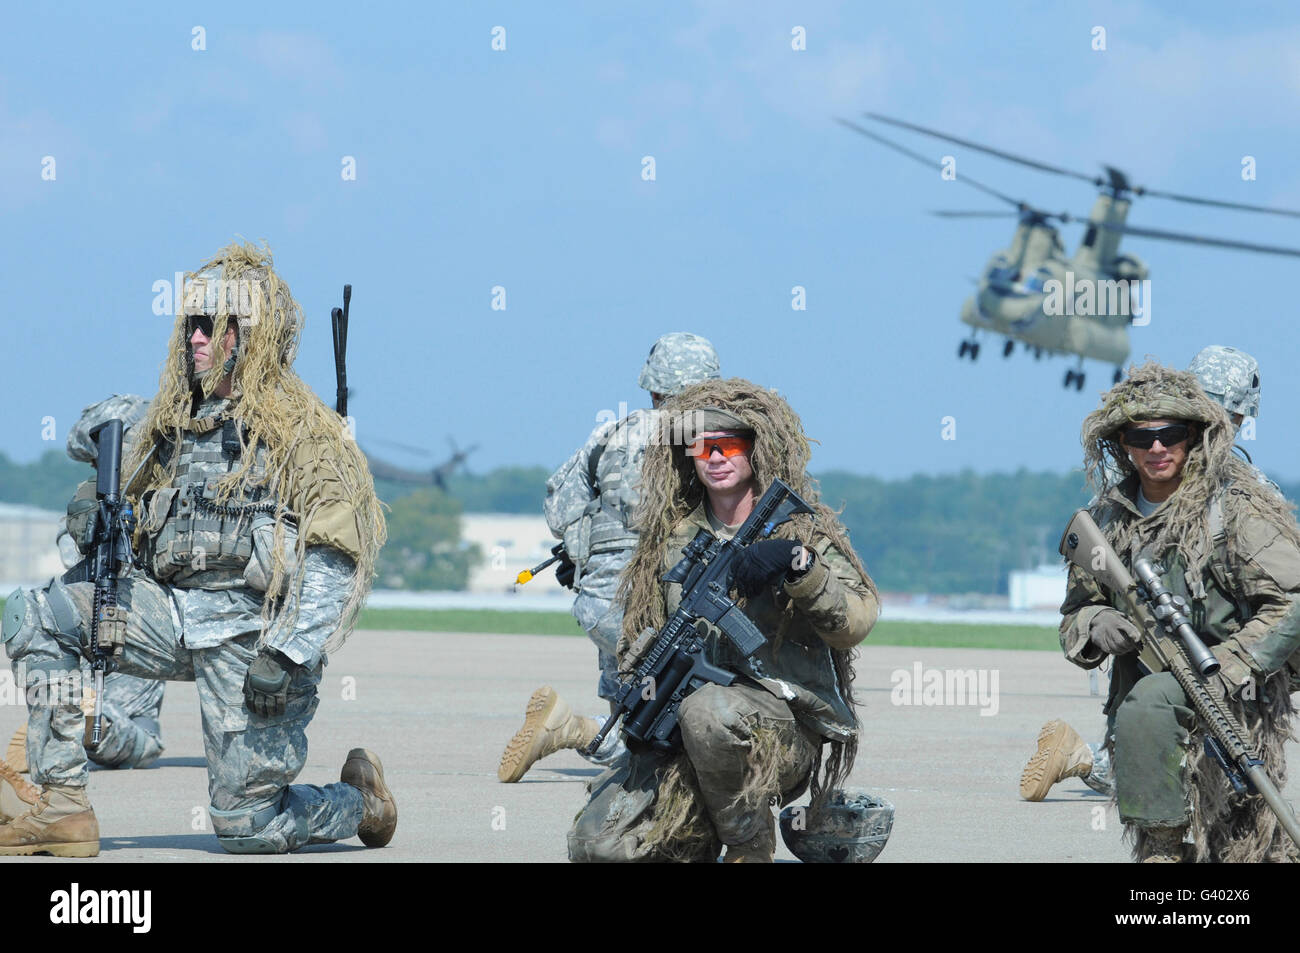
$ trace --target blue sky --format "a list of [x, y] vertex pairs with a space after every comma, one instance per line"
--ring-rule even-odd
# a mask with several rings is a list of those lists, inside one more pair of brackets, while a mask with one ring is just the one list
[[[80, 407], [115, 391], [154, 392], [169, 322], [152, 314], [153, 283], [196, 265], [235, 236], [266, 240], [309, 319], [297, 369], [328, 401], [334, 392], [328, 315], [346, 281], [354, 285], [348, 367], [359, 439], [446, 448], [446, 437], [478, 445], [471, 467], [560, 463], [606, 411], [646, 404], [635, 377], [653, 339], [670, 330], [697, 331], [717, 344], [725, 370], [779, 388], [820, 441], [812, 465], [894, 478], [918, 472], [1066, 470], [1079, 463], [1078, 427], [1111, 373], [1091, 363], [1084, 393], [1061, 390], [1064, 361], [1004, 360], [991, 340], [976, 364], [956, 360], [961, 304], [990, 255], [1010, 239], [1011, 222], [937, 220], [929, 208], [993, 208], [991, 201], [846, 131], [831, 120], [872, 109], [1089, 172], [1108, 161], [1156, 189], [1300, 208], [1300, 154], [1293, 122], [1300, 104], [1300, 16], [1282, 7], [1169, 4], [938, 4], [732, 2], [642, 5], [497, 3], [361, 7], [350, 4], [66, 5], [54, 12], [13, 9], [0, 42], [0, 269], [6, 342], [0, 451], [24, 462], [63, 440]], [[1183, 367], [1203, 344], [1235, 344], [1260, 358], [1264, 395], [1253, 455], [1275, 477], [1300, 479], [1292, 409], [1300, 403], [1294, 292], [1300, 261], [1126, 238], [1151, 269], [1152, 324], [1133, 330], [1133, 350]], [[961, 172], [1044, 207], [1087, 213], [1091, 188], [897, 132], [893, 137], [928, 155], [956, 154]], [[1131, 223], [1300, 247], [1298, 222], [1147, 199], [1136, 204]], [[806, 287], [808, 311], [790, 309], [793, 286]], [[1256, 157], [1257, 180], [1241, 180], [1244, 155]], [[44, 417], [55, 417], [57, 443], [41, 440]], [[807, 50], [791, 50], [793, 27], [806, 28]], [[340, 177], [344, 155], [356, 158], [356, 181]], [[1106, 51], [1091, 49], [1093, 27], [1106, 28]], [[491, 310], [496, 285], [506, 288], [506, 311]], [[492, 50], [493, 27], [505, 27], [506, 50]], [[655, 182], [641, 179], [645, 155], [655, 157]], [[55, 157], [55, 180], [41, 179], [43, 157]], [[1082, 234], [1077, 225], [1062, 232], [1071, 252]], [[203, 27], [206, 50], [192, 50], [194, 27]], [[958, 439], [941, 439], [949, 415]]]

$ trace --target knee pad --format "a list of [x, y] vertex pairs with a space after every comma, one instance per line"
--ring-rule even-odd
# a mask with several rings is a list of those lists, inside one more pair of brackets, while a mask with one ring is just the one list
[[275, 841], [265, 836], [266, 829], [280, 813], [280, 800], [258, 809], [240, 809], [229, 811], [222, 811], [210, 806], [209, 811], [216, 836], [221, 847], [228, 852], [238, 854], [264, 854], [281, 852]]

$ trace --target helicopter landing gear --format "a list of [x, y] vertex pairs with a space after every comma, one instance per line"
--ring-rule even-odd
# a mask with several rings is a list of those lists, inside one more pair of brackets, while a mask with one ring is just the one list
[[967, 341], [963, 340], [959, 346], [958, 353], [959, 359], [969, 355], [972, 361], [976, 360], [978, 357], [980, 346], [979, 342], [974, 340]]
[[1008, 339], [1005, 343], [1003, 349], [1003, 357], [1006, 358], [1010, 357], [1013, 352], [1015, 343], [1013, 339]]
[[1113, 383], [1118, 384], [1122, 379], [1123, 373], [1121, 368], [1116, 368], [1113, 377]]
[[1073, 384], [1077, 392], [1081, 391], [1085, 380], [1085, 376], [1083, 371], [1067, 370], [1063, 383], [1063, 387], [1067, 389]]

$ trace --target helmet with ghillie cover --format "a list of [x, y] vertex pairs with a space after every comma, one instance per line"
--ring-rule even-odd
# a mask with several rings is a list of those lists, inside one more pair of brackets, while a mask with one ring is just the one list
[[[179, 300], [177, 325], [191, 382], [202, 385], [205, 394], [209, 394], [225, 376], [252, 363], [259, 365], [250, 372], [265, 375], [292, 364], [303, 325], [303, 314], [288, 287], [274, 270], [270, 250], [245, 243], [228, 245], [193, 273], [187, 274]], [[213, 318], [211, 339], [221, 341], [232, 320], [238, 324], [238, 340], [225, 363], [216, 363], [195, 382], [191, 340], [193, 319], [198, 317]], [[232, 388], [239, 391], [241, 372], [232, 379]]]
[[1258, 363], [1252, 356], [1243, 351], [1227, 346], [1211, 345], [1197, 353], [1187, 369], [1195, 374], [1206, 394], [1225, 407], [1228, 412], [1257, 418], [1260, 404], [1260, 380]]
[[672, 332], [659, 338], [652, 347], [638, 380], [640, 388], [669, 397], [678, 394], [689, 386], [720, 377], [720, 363], [713, 345], [704, 337], [684, 332]]
[[845, 789], [832, 792], [821, 811], [813, 815], [806, 806], [789, 806], [780, 814], [780, 827], [783, 840], [790, 851], [803, 863], [871, 863], [883, 849], [891, 833], [895, 808], [889, 801], [861, 789]]

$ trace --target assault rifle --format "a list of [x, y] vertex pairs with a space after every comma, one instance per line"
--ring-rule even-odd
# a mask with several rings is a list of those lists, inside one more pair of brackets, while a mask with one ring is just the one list
[[729, 596], [728, 579], [734, 561], [747, 545], [766, 535], [798, 513], [811, 514], [814, 510], [779, 478], [772, 483], [731, 541], [718, 538], [704, 528], [683, 549], [683, 558], [662, 578], [666, 582], [682, 584], [680, 605], [639, 660], [632, 675], [624, 680], [612, 705], [610, 717], [584, 752], [592, 755], [621, 716], [624, 736], [631, 744], [671, 751], [681, 746], [678, 712], [682, 699], [709, 682], [729, 687], [738, 675], [709, 662], [705, 657], [708, 633], [716, 626], [759, 676], [762, 668], [752, 655], [765, 644], [765, 638]]
[[91, 430], [90, 435], [97, 445], [96, 495], [98, 506], [95, 516], [91, 551], [85, 563], [85, 578], [95, 584], [89, 639], [92, 670], [94, 674], [95, 706], [90, 748], [97, 747], [101, 739], [102, 723], [103, 680], [106, 672], [117, 669], [114, 653], [120, 652], [125, 643], [126, 616], [117, 605], [117, 584], [119, 571], [135, 562], [131, 542], [136, 522], [132, 506], [120, 493], [120, 470], [122, 450], [123, 422], [114, 418]]
[[1133, 561], [1134, 580], [1085, 508], [1075, 512], [1063, 535], [1058, 551], [1071, 563], [1086, 572], [1125, 602], [1128, 616], [1143, 632], [1138, 659], [1148, 672], [1170, 671], [1209, 732], [1205, 747], [1225, 771], [1235, 790], [1244, 794], [1249, 786], [1260, 794], [1293, 841], [1300, 846], [1300, 826], [1292, 810], [1267, 775], [1262, 761], [1247, 745], [1248, 734], [1204, 679], [1219, 670], [1218, 662], [1191, 626], [1185, 601], [1167, 590], [1152, 559], [1142, 556]]

